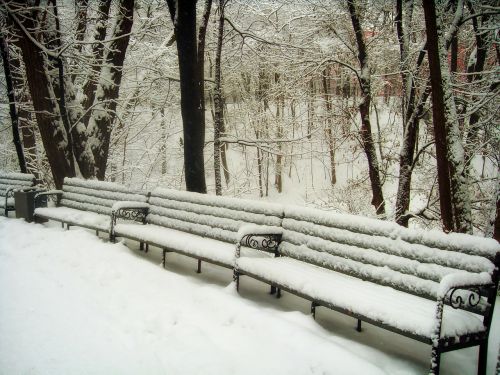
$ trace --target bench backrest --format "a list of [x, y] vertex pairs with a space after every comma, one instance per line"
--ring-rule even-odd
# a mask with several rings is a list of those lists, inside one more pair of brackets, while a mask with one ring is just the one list
[[31, 174], [22, 173], [6, 172], [0, 172], [0, 197], [5, 197], [8, 190], [12, 188], [19, 189], [23, 189], [35, 186], [36, 181], [35, 177]]
[[58, 206], [67, 207], [107, 215], [111, 214], [113, 204], [119, 201], [127, 201], [146, 202], [147, 198], [146, 194], [142, 194], [134, 191], [122, 185], [110, 182], [91, 180], [86, 180], [75, 178], [64, 178], [63, 193]]
[[495, 240], [460, 234], [445, 234], [440, 232], [408, 229], [391, 222], [344, 214], [337, 214], [314, 209], [290, 206], [285, 208], [285, 216], [282, 223], [283, 235], [279, 250], [280, 254], [304, 261], [349, 275], [435, 300], [438, 294], [439, 282], [445, 275], [462, 271], [473, 273], [487, 272], [493, 274], [495, 267], [494, 260], [500, 250], [500, 246]]
[[152, 192], [149, 201], [150, 206], [149, 213], [146, 219], [147, 223], [159, 225], [210, 238], [233, 243], [237, 242], [237, 232], [243, 224], [252, 224], [276, 226], [280, 226], [283, 215], [283, 206], [271, 203], [202, 194], [190, 192], [158, 188]]

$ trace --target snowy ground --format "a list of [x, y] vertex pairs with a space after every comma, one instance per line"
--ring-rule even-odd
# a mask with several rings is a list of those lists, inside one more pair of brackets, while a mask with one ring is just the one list
[[[122, 244], [111, 244], [82, 229], [63, 230], [54, 226], [28, 224], [16, 219], [0, 218], [0, 374], [251, 374], [298, 374], [424, 374], [427, 370], [431, 347], [366, 324], [362, 333], [356, 333], [352, 319], [325, 309], [319, 309], [316, 322], [308, 314], [308, 303], [287, 293], [280, 301], [267, 294], [267, 286], [243, 277], [241, 295], [235, 293], [231, 280], [231, 271], [205, 264], [202, 275], [194, 273], [196, 262], [190, 259], [169, 253], [167, 271], [160, 268], [160, 251], [153, 248], [147, 256], [137, 253], [135, 244], [130, 244], [133, 251]], [[475, 373], [477, 348], [444, 354], [441, 373], [450, 375]], [[500, 304], [497, 303], [492, 334], [490, 339], [489, 374], [493, 374], [500, 340]]]

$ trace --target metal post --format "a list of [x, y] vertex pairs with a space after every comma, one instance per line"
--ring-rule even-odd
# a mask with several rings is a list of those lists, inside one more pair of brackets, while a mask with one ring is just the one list
[[198, 260], [197, 273], [201, 273], [201, 260]]

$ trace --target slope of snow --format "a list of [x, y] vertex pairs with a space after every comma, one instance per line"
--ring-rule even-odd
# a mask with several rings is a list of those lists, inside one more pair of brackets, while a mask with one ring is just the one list
[[[242, 285], [241, 296], [235, 293], [230, 271], [222, 268], [205, 266], [203, 274], [182, 274], [182, 263], [176, 272], [163, 269], [149, 260], [140, 257], [122, 243], [110, 244], [94, 236], [92, 232], [77, 228], [67, 231], [58, 228], [25, 223], [20, 220], [0, 218], [0, 374], [234, 374], [337, 374], [424, 374], [428, 364], [430, 347], [365, 324], [365, 331], [359, 334], [343, 321], [343, 316], [321, 309], [317, 322], [299, 310], [304, 310], [299, 299], [287, 294], [279, 301], [262, 292], [268, 288], [246, 278]], [[476, 350], [467, 350], [445, 354], [443, 361], [443, 374], [474, 374]], [[490, 370], [492, 370], [498, 349], [498, 331], [493, 330], [490, 346]], [[498, 326], [498, 313], [494, 321]], [[155, 248], [147, 256], [153, 256]]]

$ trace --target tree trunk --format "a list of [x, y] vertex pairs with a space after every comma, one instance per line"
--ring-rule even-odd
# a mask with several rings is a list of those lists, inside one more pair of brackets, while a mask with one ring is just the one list
[[206, 194], [206, 186], [203, 154], [205, 134], [204, 119], [200, 83], [203, 79], [198, 64], [198, 58], [196, 28], [196, 0], [186, 0], [177, 2], [167, 1], [172, 19], [176, 19], [175, 30], [178, 54], [180, 79], [181, 103], [181, 113], [183, 121], [185, 181], [187, 190]]
[[326, 112], [325, 131], [326, 138], [328, 146], [330, 161], [330, 182], [333, 187], [336, 183], [335, 147], [335, 140], [332, 131], [332, 111], [331, 96], [329, 86], [329, 82], [327, 78], [328, 72], [328, 67], [322, 72], [322, 82], [325, 105]]
[[123, 65], [133, 23], [133, 18], [134, 0], [121, 0], [118, 14], [118, 18], [113, 35], [113, 41], [110, 43], [109, 48], [101, 74], [97, 91], [96, 102], [93, 111], [93, 115], [90, 121], [88, 132], [90, 138], [91, 146], [95, 162], [96, 176], [99, 180], [104, 180], [109, 150], [109, 145], [112, 127], [116, 114], [117, 101], [122, 77]]
[[[17, 11], [15, 20], [13, 15], [9, 14], [19, 38], [17, 42], [20, 49], [21, 49], [27, 77], [37, 121], [43, 143], [50, 166], [56, 187], [62, 188], [64, 177], [75, 177], [75, 172], [70, 145], [61, 117], [47, 68], [48, 64], [45, 52], [37, 45], [30, 40], [23, 30], [36, 30], [35, 20], [38, 12], [37, 8], [26, 10], [24, 2], [20, 1], [12, 1], [9, 5]], [[20, 28], [19, 22], [24, 27]]]
[[224, 125], [224, 110], [222, 97], [221, 66], [222, 45], [224, 29], [224, 0], [219, 0], [219, 21], [217, 39], [217, 45], [215, 61], [215, 77], [214, 100], [214, 167], [215, 181], [216, 195], [222, 195], [221, 166], [221, 144], [220, 140], [221, 130]]
[[371, 100], [370, 75], [370, 69], [366, 45], [362, 27], [361, 28], [359, 12], [355, 4], [354, 0], [347, 0], [351, 20], [356, 37], [358, 52], [358, 59], [360, 66], [359, 82], [362, 96], [361, 102], [359, 105], [359, 110], [361, 118], [361, 125], [360, 134], [366, 156], [368, 161], [369, 175], [372, 191], [372, 204], [375, 208], [378, 216], [385, 219], [385, 206], [375, 145], [373, 140], [369, 115]]
[[9, 48], [2, 32], [0, 35], [0, 49], [5, 75], [7, 92], [7, 96], [9, 101], [9, 110], [11, 121], [13, 140], [21, 173], [26, 173], [27, 171], [25, 158], [19, 134], [19, 121], [18, 112], [16, 106], [16, 99], [11, 71], [10, 67]]
[[464, 153], [460, 138], [455, 106], [447, 63], [447, 55], [440, 17], [437, 13], [435, 3], [430, 0], [423, 0], [423, 4], [425, 19], [428, 44], [428, 56], [432, 90], [433, 114], [434, 133], [435, 137], [441, 212], [444, 231], [472, 232], [470, 199], [465, 174]]

